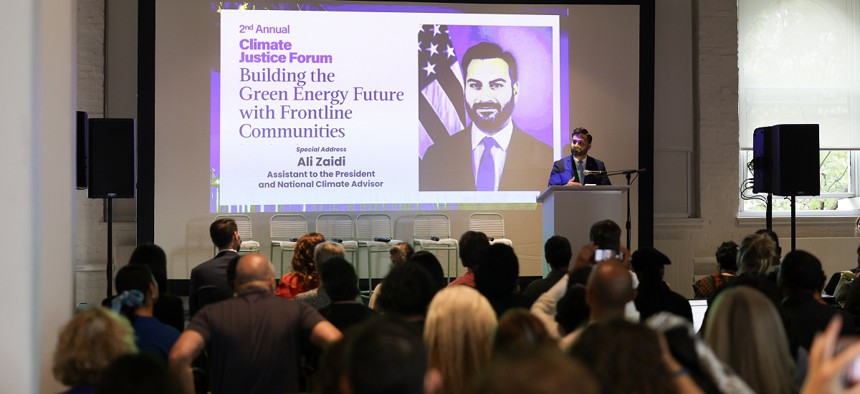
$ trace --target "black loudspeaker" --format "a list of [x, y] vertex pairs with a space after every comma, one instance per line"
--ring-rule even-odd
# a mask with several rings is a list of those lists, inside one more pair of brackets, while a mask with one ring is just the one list
[[773, 161], [773, 194], [781, 196], [815, 196], [820, 195], [819, 144], [819, 124], [785, 124], [787, 125], [772, 125], [771, 142]]
[[89, 175], [88, 198], [104, 198], [108, 197], [123, 198], [133, 198], [135, 194], [135, 126], [134, 119], [105, 119], [89, 119], [89, 139], [88, 160], [87, 164]]
[[771, 138], [772, 127], [762, 127], [755, 129], [753, 137], [753, 159], [752, 163], [753, 169], [753, 193], [772, 193], [773, 189], [772, 182], [772, 176], [773, 160]]
[[78, 111], [76, 113], [76, 185], [78, 190], [86, 189], [88, 185], [88, 173], [86, 166], [88, 145], [87, 140], [88, 134], [87, 130], [88, 126], [88, 112]]

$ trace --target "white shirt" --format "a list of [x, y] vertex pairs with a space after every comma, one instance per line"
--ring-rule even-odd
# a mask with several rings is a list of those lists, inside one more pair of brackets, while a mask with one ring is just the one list
[[502, 129], [494, 134], [487, 133], [481, 130], [472, 122], [471, 128], [471, 144], [473, 163], [473, 175], [475, 180], [477, 180], [477, 174], [484, 151], [484, 145], [481, 143], [484, 137], [490, 137], [494, 139], [497, 145], [491, 149], [491, 153], [494, 163], [495, 175], [493, 191], [498, 190], [499, 185], [506, 158], [506, 153], [512, 137], [513, 129], [513, 122], [509, 121], [507, 125]]

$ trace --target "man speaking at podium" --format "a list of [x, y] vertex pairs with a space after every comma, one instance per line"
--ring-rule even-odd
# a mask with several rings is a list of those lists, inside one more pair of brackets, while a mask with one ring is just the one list
[[573, 130], [571, 134], [571, 155], [555, 161], [548, 181], [548, 186], [556, 185], [575, 186], [580, 186], [585, 184], [612, 185], [607, 175], [605, 166], [602, 161], [587, 155], [591, 147], [592, 137], [585, 128], [580, 127]]

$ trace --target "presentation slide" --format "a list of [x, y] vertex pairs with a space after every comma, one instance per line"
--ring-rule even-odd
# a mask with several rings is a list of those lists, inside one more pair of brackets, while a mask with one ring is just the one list
[[531, 204], [544, 188], [553, 162], [562, 155], [563, 97], [567, 97], [567, 80], [560, 71], [567, 63], [566, 35], [561, 32], [559, 9], [529, 9], [532, 13], [510, 14], [432, 12], [439, 8], [412, 6], [401, 11], [390, 6], [382, 13], [377, 7], [359, 11], [329, 10], [324, 11], [220, 9], [220, 66], [211, 72], [210, 212], [340, 210], [348, 206], [373, 206], [392, 210], [463, 204]]

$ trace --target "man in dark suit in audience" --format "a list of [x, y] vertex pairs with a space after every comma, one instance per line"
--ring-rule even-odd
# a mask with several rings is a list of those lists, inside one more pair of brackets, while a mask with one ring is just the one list
[[523, 295], [529, 298], [532, 302], [558, 282], [566, 273], [572, 257], [572, 249], [569, 240], [562, 236], [556, 235], [549, 238], [544, 245], [544, 255], [547, 263], [551, 270], [545, 278], [536, 280], [529, 284], [523, 292]]
[[169, 358], [170, 367], [179, 378], [186, 393], [194, 393], [191, 361], [206, 348], [210, 363], [209, 382], [212, 393], [290, 393], [306, 391], [301, 386], [299, 356], [303, 345], [307, 340], [320, 347], [338, 341], [341, 337], [340, 331], [327, 321], [312, 307], [306, 304], [275, 296], [274, 268], [265, 256], [254, 253], [242, 257], [237, 264], [235, 281], [236, 297], [213, 304], [203, 309], [193, 318], [172, 349]]
[[198, 301], [199, 290], [204, 287], [214, 287], [213, 291], [222, 294], [232, 294], [232, 290], [227, 278], [227, 265], [238, 253], [241, 242], [237, 226], [234, 220], [229, 218], [222, 218], [214, 221], [210, 226], [209, 232], [213, 243], [219, 250], [215, 257], [195, 267], [191, 272], [189, 294], [189, 314], [193, 317], [202, 306]]

